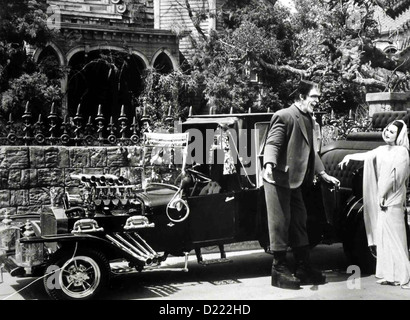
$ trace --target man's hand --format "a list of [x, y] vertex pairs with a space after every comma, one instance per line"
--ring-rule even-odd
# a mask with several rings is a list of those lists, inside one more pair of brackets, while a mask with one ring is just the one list
[[320, 175], [323, 180], [327, 183], [330, 183], [338, 187], [340, 186], [340, 181], [336, 178], [327, 174], [326, 172], [322, 172]]
[[275, 182], [273, 178], [273, 173], [274, 167], [271, 163], [267, 163], [269, 164], [266, 164], [263, 174], [263, 178], [266, 182], [274, 184]]

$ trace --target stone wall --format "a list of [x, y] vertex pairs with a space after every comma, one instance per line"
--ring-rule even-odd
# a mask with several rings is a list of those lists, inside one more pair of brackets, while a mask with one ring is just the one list
[[370, 93], [366, 94], [366, 100], [369, 106], [369, 116], [372, 117], [373, 113], [377, 112], [394, 111], [405, 111], [409, 108], [410, 92], [378, 92], [376, 93]]
[[13, 214], [40, 213], [44, 206], [50, 205], [50, 190], [56, 191], [56, 205], [62, 205], [62, 197], [65, 191], [69, 190], [74, 193], [81, 188], [81, 182], [70, 178], [70, 174], [112, 174], [123, 176], [138, 185], [141, 171], [140, 163], [142, 151], [140, 147], [75, 147], [53, 146], [0, 146], [0, 216], [6, 213]]

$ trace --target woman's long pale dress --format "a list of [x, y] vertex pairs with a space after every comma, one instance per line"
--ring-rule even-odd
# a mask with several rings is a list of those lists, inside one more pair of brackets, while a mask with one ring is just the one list
[[[406, 148], [399, 146], [393, 146], [385, 145], [368, 152], [364, 165], [364, 179], [363, 183], [364, 209], [364, 217], [369, 246], [376, 245], [377, 249], [376, 277], [391, 282], [396, 282], [402, 285], [407, 284], [410, 280], [410, 269], [409, 254], [407, 242], [404, 215], [406, 196], [407, 183], [410, 171], [410, 164], [408, 152]], [[382, 210], [380, 203], [383, 196], [386, 209]]]

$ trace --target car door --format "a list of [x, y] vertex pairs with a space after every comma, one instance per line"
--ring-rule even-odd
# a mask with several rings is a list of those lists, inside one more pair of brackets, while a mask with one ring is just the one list
[[188, 204], [190, 209], [189, 224], [189, 229], [191, 240], [194, 243], [203, 246], [207, 243], [210, 245], [217, 242], [230, 240], [234, 238], [235, 232], [235, 215], [237, 204], [237, 200], [234, 192], [229, 192], [225, 193], [220, 193], [210, 194], [192, 197], [188, 198]]

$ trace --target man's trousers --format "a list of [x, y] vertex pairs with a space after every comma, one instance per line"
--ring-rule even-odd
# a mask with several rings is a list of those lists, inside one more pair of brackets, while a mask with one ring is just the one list
[[309, 245], [306, 222], [307, 224], [307, 213], [302, 194], [302, 188], [293, 189], [281, 187], [264, 181], [265, 199], [266, 199], [270, 246], [271, 251], [285, 251], [289, 246], [293, 248]]

